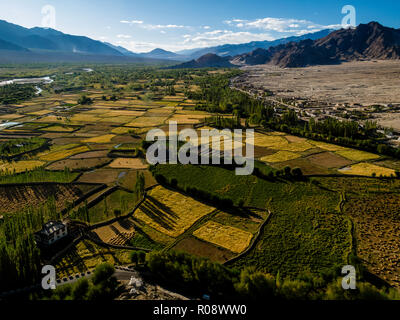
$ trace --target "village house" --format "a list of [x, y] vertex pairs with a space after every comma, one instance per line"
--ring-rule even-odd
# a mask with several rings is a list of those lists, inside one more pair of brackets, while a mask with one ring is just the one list
[[68, 235], [68, 231], [67, 226], [65, 223], [58, 221], [50, 221], [43, 225], [43, 226], [41, 230], [35, 233], [35, 239], [37, 243], [45, 246], [49, 246], [60, 240]]

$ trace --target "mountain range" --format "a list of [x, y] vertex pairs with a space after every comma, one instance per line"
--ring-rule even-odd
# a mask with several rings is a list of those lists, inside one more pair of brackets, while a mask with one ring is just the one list
[[400, 30], [386, 27], [383, 26], [377, 22], [371, 22], [367, 24], [361, 24], [356, 28], [341, 29], [333, 32], [325, 37], [315, 40], [305, 40], [298, 42], [292, 42], [267, 49], [258, 49], [248, 53], [234, 57], [231, 61], [233, 64], [240, 65], [270, 64], [282, 67], [304, 67], [312, 65], [335, 64], [343, 62], [359, 60], [390, 59], [400, 59]]
[[255, 41], [247, 43], [239, 44], [227, 44], [218, 46], [199, 49], [195, 49], [179, 51], [177, 53], [184, 56], [188, 57], [191, 59], [196, 59], [208, 53], [213, 53], [223, 57], [230, 56], [234, 56], [250, 52], [259, 48], [265, 49], [282, 44], [285, 44], [291, 42], [297, 42], [308, 39], [314, 40], [322, 38], [334, 31], [333, 29], [326, 29], [318, 32], [305, 34], [300, 36], [295, 36], [284, 38], [279, 39], [272, 41]]
[[[324, 30], [316, 33], [295, 37], [284, 38], [273, 41], [263, 41], [251, 42], [243, 44], [228, 44], [221, 46], [197, 49], [193, 49], [189, 51], [175, 53], [158, 48], [146, 53], [135, 53], [130, 51], [125, 48], [108, 43], [94, 40], [87, 37], [81, 36], [69, 35], [53, 29], [36, 27], [29, 29], [0, 19], [0, 62], [53, 62], [74, 61], [113, 62], [128, 62], [153, 63], [160, 62], [169, 63], [193, 60], [191, 63], [207, 53], [213, 53], [220, 56], [226, 57], [233, 56], [247, 52], [257, 48], [266, 48], [291, 41], [300, 41], [306, 39], [314, 39], [322, 37], [329, 33], [332, 30]], [[210, 60], [210, 56], [202, 60], [211, 61], [216, 65], [219, 65], [218, 58], [214, 57]]]
[[209, 53], [204, 55], [197, 59], [192, 60], [178, 65], [169, 67], [171, 69], [195, 68], [207, 68], [205, 67], [211, 68], [209, 67], [216, 68], [226, 68], [235, 67], [230, 61], [232, 57], [221, 57], [213, 53]]
[[53, 29], [35, 27], [30, 29], [0, 20], [0, 62], [4, 63], [15, 62], [77, 62], [81, 61], [162, 64], [170, 65], [175, 63], [175, 68], [227, 67], [260, 64], [269, 64], [284, 67], [303, 67], [311, 65], [340, 63], [345, 61], [383, 59], [400, 59], [400, 29], [395, 29], [383, 26], [377, 22], [371, 22], [367, 24], [361, 24], [356, 28], [341, 29], [336, 31], [326, 30], [300, 36], [280, 39], [273, 41], [259, 41], [240, 44], [229, 44], [213, 47], [180, 51], [176, 53], [157, 48], [147, 53], [134, 53], [122, 47], [81, 36], [69, 35]]

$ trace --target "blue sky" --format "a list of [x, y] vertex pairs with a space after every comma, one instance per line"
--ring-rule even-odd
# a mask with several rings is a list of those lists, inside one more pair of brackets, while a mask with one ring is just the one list
[[55, 7], [55, 28], [66, 33], [85, 36], [123, 46], [135, 52], [146, 52], [158, 47], [173, 51], [231, 43], [242, 43], [257, 40], [269, 40], [316, 31], [329, 27], [339, 27], [344, 16], [341, 12], [344, 5], [352, 5], [356, 10], [356, 23], [366, 23], [374, 20], [391, 27], [400, 28], [400, 1], [394, 0], [389, 1], [353, 0], [343, 1], [295, 0], [203, 0], [199, 1], [185, 0], [106, 0], [88, 0], [84, 1], [70, 0], [0, 0], [0, 18], [26, 27], [42, 26], [43, 15], [41, 10], [46, 4]]

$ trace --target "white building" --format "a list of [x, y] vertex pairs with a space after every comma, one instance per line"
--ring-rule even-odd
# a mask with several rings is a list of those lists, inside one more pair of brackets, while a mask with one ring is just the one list
[[41, 230], [35, 233], [35, 238], [37, 242], [43, 245], [49, 246], [68, 235], [68, 232], [67, 225], [62, 222], [58, 221], [50, 221], [43, 225], [43, 226]]

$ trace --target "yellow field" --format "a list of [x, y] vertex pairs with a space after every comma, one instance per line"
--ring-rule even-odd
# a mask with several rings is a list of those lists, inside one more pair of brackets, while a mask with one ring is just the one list
[[278, 151], [277, 153], [270, 155], [262, 157], [260, 160], [263, 161], [270, 163], [275, 163], [287, 161], [296, 159], [302, 156], [300, 154], [288, 151]]
[[192, 115], [180, 114], [176, 114], [178, 115], [174, 115], [169, 121], [175, 121], [179, 124], [195, 124], [199, 123], [204, 122], [204, 119], [208, 116], [206, 115]]
[[66, 118], [64, 117], [57, 116], [53, 115], [48, 115], [50, 116], [46, 116], [40, 119], [38, 119], [34, 122], [52, 123], [65, 123]]
[[107, 143], [111, 142], [112, 138], [116, 137], [115, 136], [114, 134], [107, 134], [109, 135], [104, 135], [95, 137], [82, 140], [83, 143]]
[[43, 110], [39, 111], [26, 113], [29, 115], [37, 115], [39, 116], [51, 113], [53, 111], [49, 110]]
[[167, 107], [163, 107], [161, 108], [157, 108], [151, 109], [147, 111], [147, 114], [151, 115], [152, 114], [157, 114], [168, 115], [172, 113], [173, 109]]
[[40, 153], [35, 156], [35, 158], [40, 158], [56, 151], [71, 149], [80, 145], [78, 144], [67, 144], [65, 145], [53, 145], [51, 146], [49, 151], [45, 151]]
[[112, 223], [112, 224], [95, 229], [94, 231], [99, 237], [103, 242], [115, 244], [120, 244], [116, 242], [122, 242], [123, 245], [125, 240], [125, 242], [134, 237], [135, 231], [134, 225], [130, 217], [121, 221]]
[[353, 165], [350, 167], [339, 170], [341, 173], [350, 175], [371, 176], [375, 173], [377, 177], [382, 176], [386, 176], [391, 177], [389, 176], [395, 175], [395, 170], [379, 166], [369, 163], [360, 163]]
[[102, 118], [89, 114], [84, 114], [80, 113], [82, 114], [74, 114], [71, 118], [70, 120], [74, 122], [97, 122]]
[[0, 171], [4, 172], [8, 171], [10, 173], [14, 172], [15, 169], [15, 173], [18, 173], [26, 171], [30, 171], [42, 166], [46, 163], [42, 161], [32, 160], [28, 160], [26, 161], [10, 162], [6, 162], [0, 161]]
[[130, 169], [146, 169], [147, 167], [147, 165], [143, 163], [140, 159], [136, 158], [117, 158], [110, 163], [109, 167], [113, 168]]
[[14, 114], [6, 114], [4, 115], [0, 115], [0, 119], [7, 120], [11, 120], [20, 118], [24, 117], [24, 115]]
[[129, 133], [131, 130], [135, 130], [134, 129], [126, 127], [118, 127], [113, 129], [110, 131], [114, 134], [120, 135]]
[[279, 150], [289, 144], [289, 143], [284, 137], [276, 135], [269, 135], [261, 134], [256, 132], [255, 134], [254, 132], [254, 145], [257, 146], [262, 147], [266, 147]]
[[148, 127], [157, 126], [163, 124], [167, 119], [167, 117], [140, 117], [135, 119], [129, 123], [125, 124], [125, 126], [136, 127]]
[[133, 120], [134, 119], [133, 117], [123, 116], [116, 116], [112, 117], [104, 117], [99, 120], [99, 122], [110, 122], [118, 124], [124, 124], [129, 122]]
[[81, 146], [79, 147], [73, 148], [71, 149], [54, 151], [42, 156], [38, 159], [48, 161], [55, 161], [63, 159], [71, 156], [77, 154], [89, 151], [89, 148], [86, 146]]
[[286, 151], [299, 152], [303, 152], [313, 148], [313, 146], [309, 143], [305, 141], [301, 142], [290, 143], [281, 147], [280, 150]]
[[71, 132], [75, 130], [75, 128], [60, 126], [62, 125], [56, 125], [45, 128], [39, 130], [42, 131], [49, 131], [66, 132]]
[[134, 217], [141, 220], [148, 225], [157, 230], [171, 237], [177, 237], [183, 233], [199, 219], [215, 210], [214, 208], [201, 203], [191, 198], [176, 192], [171, 191], [160, 186], [157, 186], [148, 193], [149, 195], [148, 200], [145, 201], [135, 213]]
[[309, 143], [319, 148], [329, 151], [339, 151], [346, 150], [346, 148], [336, 145], [323, 142], [311, 140], [308, 140]]
[[244, 251], [250, 244], [253, 235], [250, 233], [237, 228], [220, 224], [212, 221], [209, 221], [201, 227], [192, 233], [194, 236], [202, 240], [212, 243], [236, 253], [240, 253]]
[[346, 150], [342, 150], [335, 152], [338, 154], [343, 157], [353, 161], [363, 161], [372, 160], [380, 158], [380, 156], [378, 155], [367, 152], [354, 149], [344, 149]]
[[124, 116], [133, 118], [134, 117], [142, 116], [145, 112], [143, 111], [124, 110], [111, 110], [113, 111], [109, 111], [106, 113], [101, 115], [101, 117], [111, 117]]

